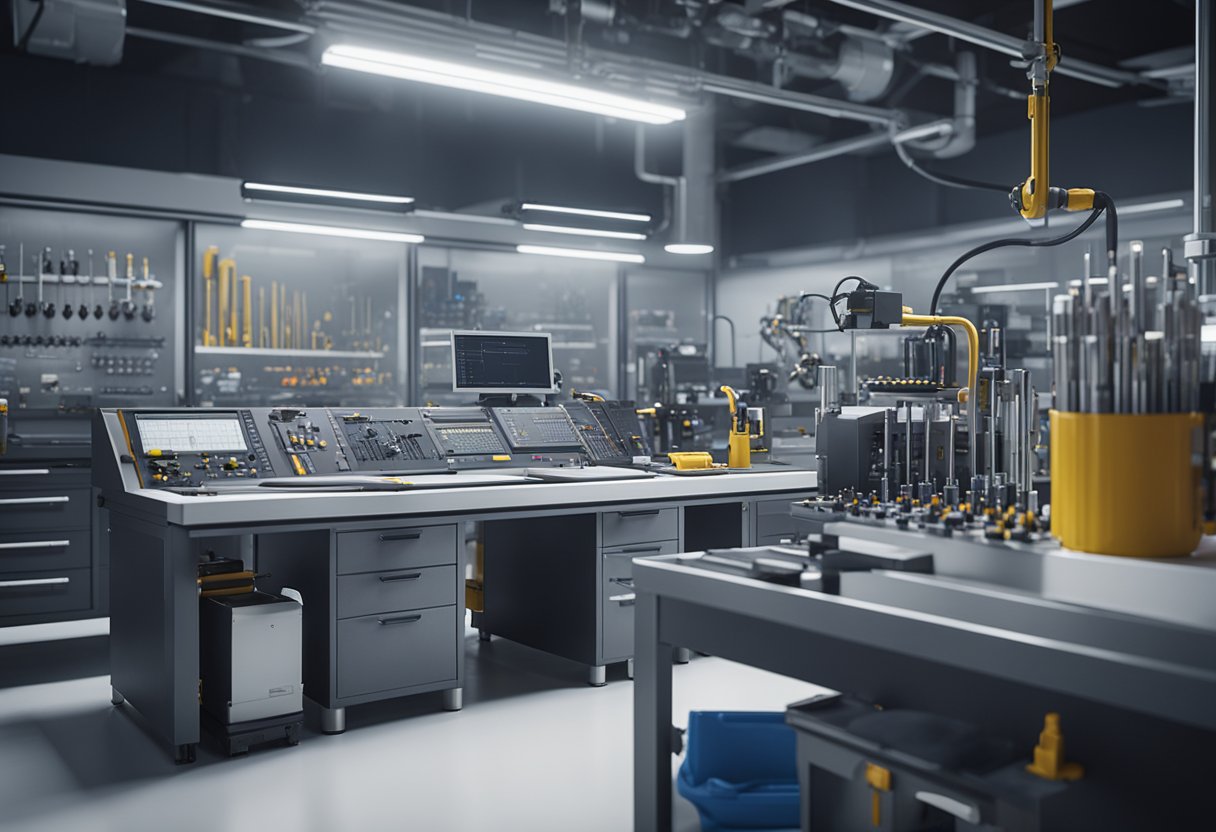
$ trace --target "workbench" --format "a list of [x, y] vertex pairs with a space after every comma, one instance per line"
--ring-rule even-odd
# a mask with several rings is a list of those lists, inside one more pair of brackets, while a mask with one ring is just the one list
[[[521, 470], [416, 475], [409, 491], [359, 492], [259, 489], [202, 496], [139, 488], [130, 465], [100, 453], [95, 487], [109, 535], [112, 593], [111, 648], [113, 701], [133, 705], [184, 762], [193, 759], [199, 736], [197, 562], [204, 553], [237, 557], [269, 576], [258, 581], [265, 591], [297, 590], [304, 604], [304, 689], [321, 708], [322, 730], [343, 731], [346, 706], [442, 690], [445, 708], [459, 709], [464, 675], [463, 643], [466, 521], [483, 523], [487, 594], [480, 624], [486, 631], [586, 663], [592, 683], [603, 683], [605, 664], [632, 658], [633, 599], [630, 564], [636, 553], [683, 551], [690, 544], [703, 549], [713, 534], [730, 546], [793, 535], [788, 503], [815, 490], [812, 472], [777, 468], [719, 475], [554, 483], [534, 480]], [[101, 426], [115, 443], [119, 425], [110, 417]]]
[[[1155, 562], [1072, 553], [1048, 543], [1033, 552], [1029, 546], [966, 541], [832, 522], [823, 529], [848, 550], [850, 538], [932, 552], [938, 564], [934, 575], [873, 571], [843, 574], [840, 596], [728, 574], [701, 565], [697, 554], [641, 558], [632, 565], [637, 596], [634, 693], [635, 831], [669, 830], [672, 816], [672, 647], [679, 646], [812, 682], [890, 708], [913, 708], [958, 718], [1024, 746], [1028, 758], [1047, 712], [1061, 713], [1067, 756], [1087, 766], [1085, 778], [1069, 787], [1082, 790], [1091, 829], [1206, 829], [1214, 804], [1209, 782], [1216, 757], [1216, 628], [1211, 612], [1216, 590], [1216, 561], [1210, 553], [1179, 561]], [[1120, 607], [1140, 587], [1134, 614]]]

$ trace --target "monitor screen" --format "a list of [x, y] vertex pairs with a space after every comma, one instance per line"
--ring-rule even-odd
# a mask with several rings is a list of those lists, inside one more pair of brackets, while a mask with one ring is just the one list
[[247, 447], [240, 421], [236, 416], [223, 416], [199, 418], [180, 418], [166, 415], [152, 418], [138, 417], [136, 422], [142, 447], [146, 451], [156, 449], [164, 451], [190, 452], [217, 451], [247, 451]]
[[461, 331], [452, 331], [453, 370], [453, 391], [484, 393], [546, 393], [555, 391], [552, 364], [551, 336], [547, 333], [528, 333]]

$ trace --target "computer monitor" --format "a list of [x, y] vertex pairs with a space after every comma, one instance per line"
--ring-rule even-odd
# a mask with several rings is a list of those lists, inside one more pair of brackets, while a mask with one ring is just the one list
[[452, 331], [453, 391], [483, 394], [540, 394], [556, 392], [553, 374], [551, 335], [546, 333], [495, 332], [475, 331]]

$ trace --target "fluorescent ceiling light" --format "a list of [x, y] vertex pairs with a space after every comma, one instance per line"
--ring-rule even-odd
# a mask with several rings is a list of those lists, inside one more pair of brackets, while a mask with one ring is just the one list
[[681, 109], [617, 95], [581, 86], [554, 82], [465, 65], [433, 60], [414, 55], [339, 44], [326, 49], [322, 57], [322, 64], [343, 68], [470, 91], [489, 94], [652, 124], [666, 124], [685, 119], [685, 112]]
[[641, 254], [593, 250], [587, 250], [531, 245], [517, 245], [516, 249], [518, 253], [571, 258], [641, 264], [645, 263], [645, 259]]
[[382, 203], [401, 205], [409, 204], [415, 201], [413, 197], [362, 193], [262, 183], [245, 182], [242, 187], [248, 191], [266, 192], [302, 196], [313, 196], [330, 199], [341, 199], [354, 201]]
[[712, 253], [714, 250], [714, 246], [707, 244], [685, 243], [673, 243], [665, 245], [664, 249], [669, 253], [683, 255], [699, 255]]
[[971, 294], [980, 294], [1003, 293], [1038, 290], [1047, 290], [1059, 288], [1058, 282], [1039, 282], [1037, 283], [1030, 283], [984, 286], [978, 286], [970, 288]]
[[613, 219], [633, 222], [648, 223], [653, 219], [649, 214], [608, 211], [604, 210], [531, 203], [523, 203], [519, 209], [523, 211], [530, 211], [569, 214], [606, 219]]
[[1183, 208], [1186, 204], [1184, 200], [1180, 198], [1123, 206], [1119, 207], [1118, 212], [1120, 216], [1124, 216]]
[[525, 230], [551, 233], [609, 238], [631, 240], [646, 240], [646, 234], [634, 232], [626, 232], [564, 226], [557, 226], [541, 224], [526, 223], [522, 226]]
[[241, 222], [241, 227], [245, 228], [327, 236], [405, 243], [422, 243], [425, 238], [421, 235], [415, 234], [346, 227], [329, 226], [251, 219], [246, 219]]

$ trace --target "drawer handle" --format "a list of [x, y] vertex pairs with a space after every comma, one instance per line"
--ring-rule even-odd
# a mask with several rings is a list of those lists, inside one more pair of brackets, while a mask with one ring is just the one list
[[50, 475], [50, 469], [17, 469], [15, 470], [0, 470], [0, 476], [12, 476], [35, 475]]
[[413, 615], [393, 617], [394, 618], [379, 618], [377, 622], [381, 625], [405, 624], [417, 622], [422, 618], [422, 614], [413, 614]]
[[31, 549], [42, 548], [66, 548], [70, 546], [70, 540], [48, 540], [44, 541], [29, 541], [0, 543], [0, 551], [9, 550]]
[[17, 506], [61, 504], [68, 503], [70, 498], [67, 496], [53, 496], [49, 497], [25, 498], [16, 498], [0, 499], [0, 506]]
[[411, 581], [420, 579], [423, 573], [417, 572], [413, 573], [396, 575], [387, 575], [378, 577], [380, 582], [388, 582]]
[[622, 606], [626, 606], [633, 605], [636, 600], [636, 593], [629, 593], [609, 597], [609, 601], [615, 602]]
[[621, 518], [653, 517], [659, 515], [661, 510], [659, 509], [654, 509], [650, 510], [620, 511], [615, 513]]
[[630, 556], [643, 553], [658, 553], [662, 551], [663, 547], [659, 544], [654, 546], [645, 546], [624, 548], [616, 552], [605, 552], [605, 557], [613, 557]]
[[383, 542], [406, 540], [417, 540], [421, 538], [422, 532], [415, 529], [415, 531], [410, 531], [395, 533], [383, 533], [379, 535], [379, 540]]
[[71, 578], [65, 577], [57, 577], [55, 578], [32, 579], [0, 581], [0, 588], [12, 588], [58, 585], [68, 584]]
[[609, 581], [626, 588], [632, 589], [634, 586], [634, 580], [631, 578], [614, 578]]

